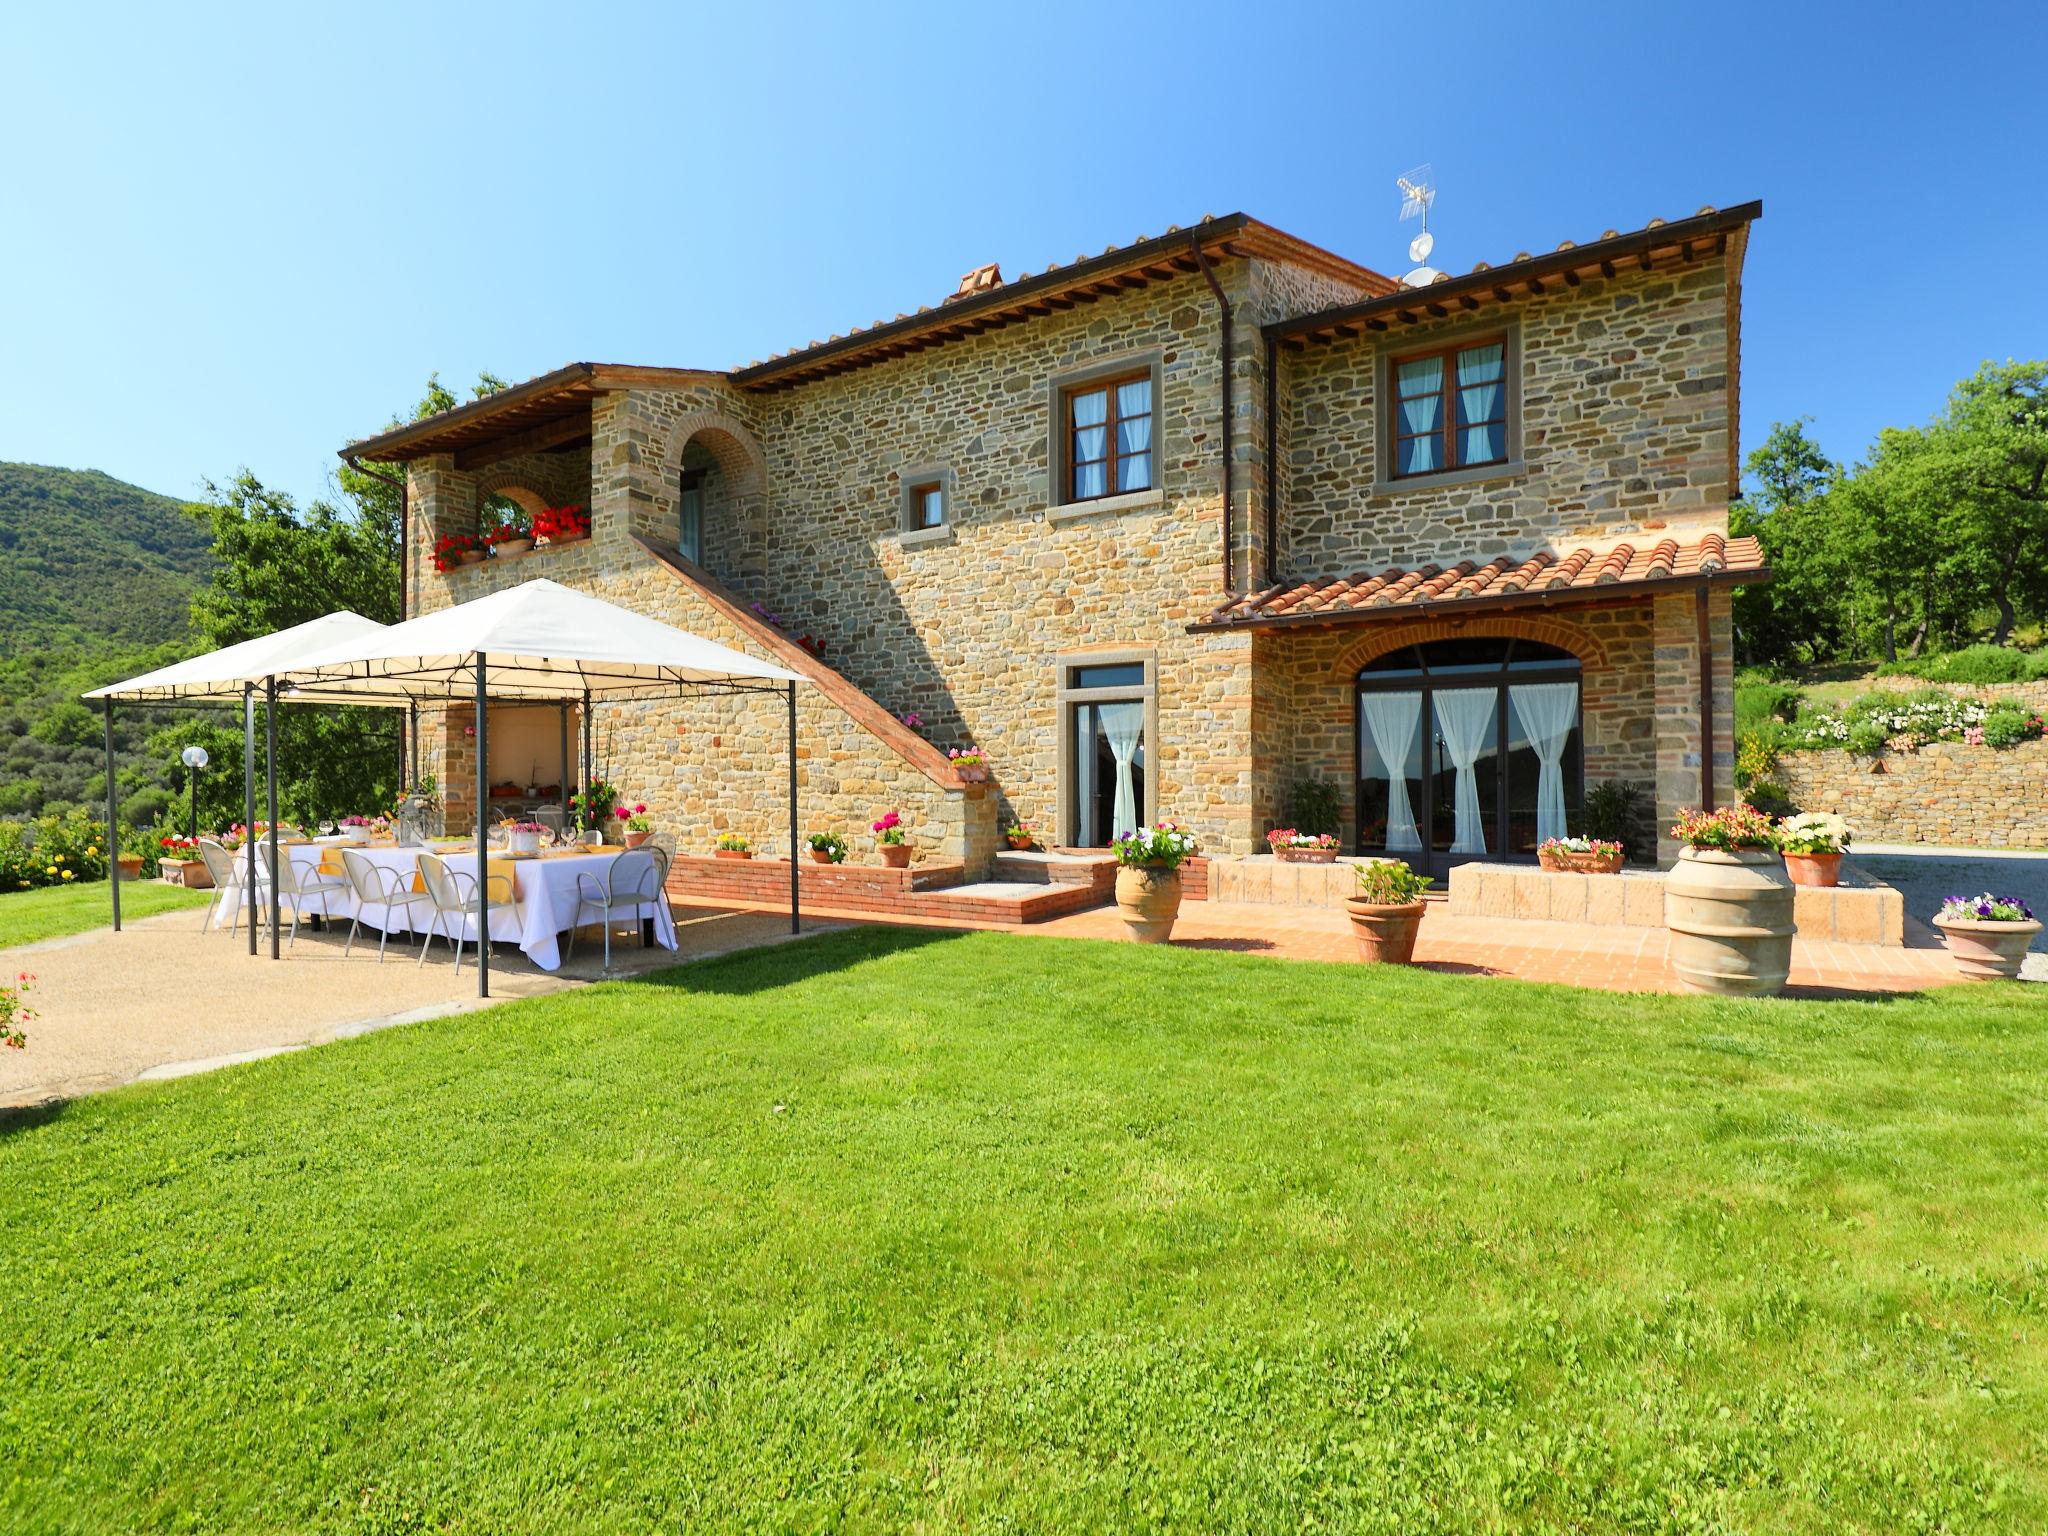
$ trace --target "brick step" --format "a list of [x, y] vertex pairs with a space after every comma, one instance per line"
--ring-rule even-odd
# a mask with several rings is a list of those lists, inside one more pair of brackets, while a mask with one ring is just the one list
[[1107, 853], [1069, 853], [1032, 850], [999, 852], [995, 858], [995, 879], [1014, 883], [1049, 884], [1114, 885], [1115, 857]]
[[[799, 892], [804, 911], [813, 915], [859, 917], [916, 923], [922, 921], [961, 926], [1024, 926], [1100, 905], [1110, 899], [1090, 885], [1003, 881], [957, 883], [926, 889], [879, 889], [874, 883], [848, 882], [834, 886], [804, 879]], [[739, 890], [740, 882], [670, 881], [670, 897], [676, 905], [766, 911], [787, 910], [787, 863], [778, 861], [783, 883], [774, 891], [759, 883]]]

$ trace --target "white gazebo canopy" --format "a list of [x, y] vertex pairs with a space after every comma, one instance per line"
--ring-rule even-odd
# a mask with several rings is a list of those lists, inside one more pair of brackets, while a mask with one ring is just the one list
[[85, 699], [154, 702], [242, 699], [246, 686], [259, 684], [296, 666], [305, 657], [386, 629], [384, 625], [345, 609], [280, 631], [231, 645], [82, 695]]
[[678, 692], [775, 691], [804, 679], [796, 673], [547, 579], [534, 579], [484, 597], [371, 632], [343, 637], [322, 651], [303, 653], [289, 671], [294, 697], [310, 702], [323, 695], [340, 701], [402, 698], [446, 700], [471, 697], [479, 685], [479, 658], [483, 659], [490, 698], [559, 701], [664, 697]]

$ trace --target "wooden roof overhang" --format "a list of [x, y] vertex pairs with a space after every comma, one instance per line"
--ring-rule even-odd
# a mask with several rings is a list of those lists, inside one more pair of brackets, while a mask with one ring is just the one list
[[1012, 281], [985, 293], [955, 299], [731, 372], [732, 383], [754, 392], [775, 391], [917, 353], [1024, 321], [1067, 311], [1157, 283], [1201, 272], [1203, 258], [1255, 257], [1288, 262], [1376, 293], [1391, 294], [1399, 289], [1395, 281], [1238, 212]]
[[511, 455], [569, 449], [590, 441], [593, 400], [602, 393], [630, 387], [668, 387], [720, 376], [700, 370], [656, 368], [577, 362], [439, 414], [357, 442], [338, 452], [346, 462], [403, 462], [438, 455], [453, 455], [456, 469], [468, 471]]
[[1467, 274], [1266, 325], [1261, 334], [1293, 351], [1311, 344], [1392, 332], [1476, 310], [1489, 301], [1505, 302], [1559, 288], [1577, 287], [1590, 278], [1614, 278], [1627, 268], [1648, 272], [1734, 251], [1740, 257], [1748, 225], [1763, 214], [1760, 200], [1720, 210], [1705, 210], [1690, 218], [1652, 225], [1627, 234], [1610, 233], [1586, 245], [1568, 243], [1551, 253], [1520, 258], [1495, 268], [1483, 264]]

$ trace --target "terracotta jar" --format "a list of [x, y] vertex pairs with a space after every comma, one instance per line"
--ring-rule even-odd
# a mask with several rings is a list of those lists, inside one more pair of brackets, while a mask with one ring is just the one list
[[913, 848], [908, 843], [886, 844], [878, 845], [884, 865], [891, 868], [907, 868], [911, 861]]
[[1673, 934], [1669, 960], [1681, 985], [1690, 992], [1730, 996], [1758, 996], [1778, 993], [1786, 983], [1794, 928], [1794, 893], [1781, 856], [1772, 850], [1750, 849], [1735, 851], [1684, 848], [1665, 881], [1667, 926]]
[[1933, 925], [1940, 930], [1961, 974], [1974, 979], [2016, 978], [2034, 937], [2043, 930], [2040, 920], [2008, 921], [1936, 917]]
[[648, 842], [653, 835], [652, 831], [636, 831], [629, 829], [623, 833], [624, 844], [628, 849], [637, 848]]
[[1827, 888], [1838, 885], [1840, 865], [1844, 856], [1841, 851], [1825, 853], [1798, 853], [1786, 852], [1783, 856], [1790, 880], [1796, 886]]
[[725, 860], [750, 860], [754, 857], [752, 850], [744, 850], [724, 848], [718, 848], [714, 850], [714, 858]]
[[1179, 871], [1154, 864], [1119, 866], [1116, 877], [1115, 892], [1119, 914], [1130, 930], [1132, 940], [1142, 943], [1165, 943], [1170, 937], [1182, 899], [1182, 884]]
[[1368, 963], [1410, 964], [1412, 960], [1420, 924], [1427, 905], [1421, 898], [1408, 903], [1380, 904], [1353, 897], [1346, 900], [1346, 910], [1351, 922], [1361, 961]]

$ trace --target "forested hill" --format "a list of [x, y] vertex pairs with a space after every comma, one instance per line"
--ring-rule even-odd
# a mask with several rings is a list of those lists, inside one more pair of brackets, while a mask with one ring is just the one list
[[209, 570], [211, 535], [207, 525], [188, 516], [178, 501], [114, 479], [104, 473], [0, 462], [0, 661], [44, 650], [87, 652], [152, 646], [184, 634], [190, 597]]

